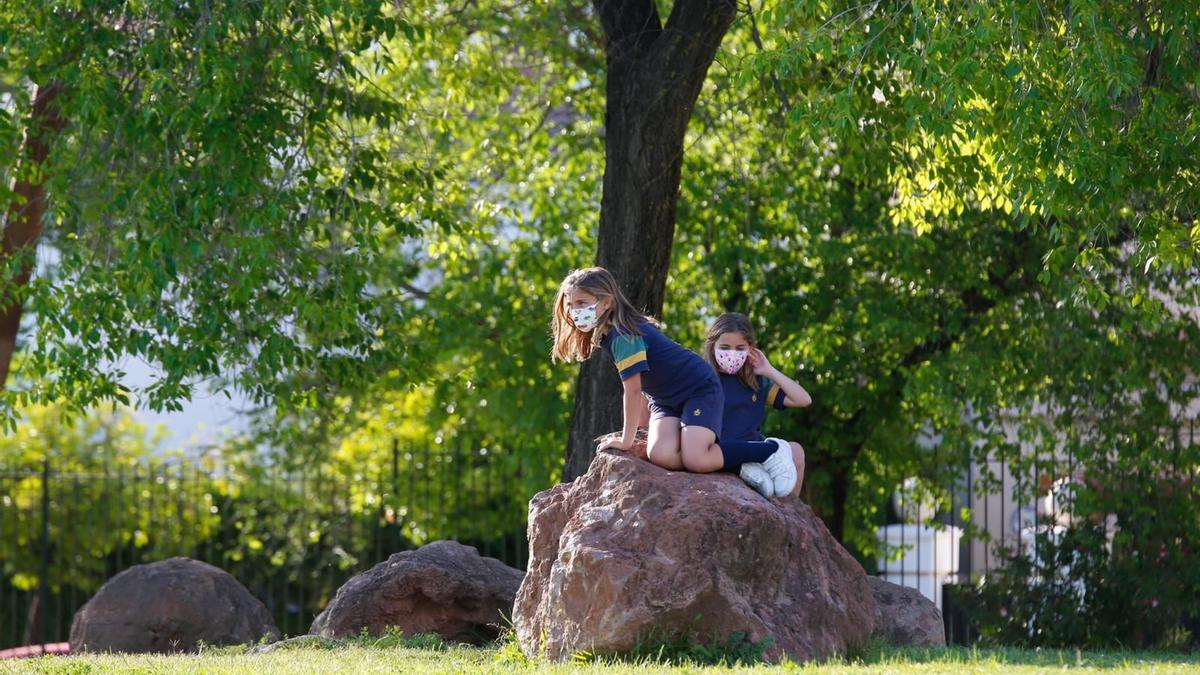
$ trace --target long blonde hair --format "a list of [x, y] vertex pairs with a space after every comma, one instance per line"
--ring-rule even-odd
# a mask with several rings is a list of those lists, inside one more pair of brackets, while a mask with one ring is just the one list
[[[703, 357], [716, 372], [723, 373], [717, 365], [715, 358], [715, 347], [721, 335], [728, 333], [741, 333], [751, 349], [757, 348], [757, 343], [751, 322], [746, 315], [738, 313], [727, 313], [718, 317], [709, 328], [706, 334], [703, 352]], [[755, 391], [760, 389], [758, 379], [753, 372], [753, 367], [748, 357], [740, 370], [735, 374], [741, 381]]]
[[[587, 359], [610, 327], [615, 326], [624, 334], [639, 335], [638, 323], [643, 322], [655, 323], [634, 307], [621, 291], [611, 273], [600, 266], [573, 270], [561, 283], [554, 301], [551, 325], [553, 338], [552, 361], [581, 361]], [[610, 306], [602, 315], [598, 314], [598, 324], [589, 334], [577, 329], [568, 312], [566, 294], [572, 290], [581, 290], [594, 296], [599, 300], [610, 299]]]

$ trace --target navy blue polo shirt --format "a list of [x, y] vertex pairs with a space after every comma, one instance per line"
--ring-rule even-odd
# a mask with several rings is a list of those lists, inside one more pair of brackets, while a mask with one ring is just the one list
[[637, 325], [640, 336], [627, 334], [614, 327], [602, 338], [601, 345], [612, 357], [623, 381], [636, 374], [641, 373], [642, 389], [651, 399], [672, 406], [680, 405], [705, 387], [711, 385], [715, 388], [717, 382], [714, 371], [700, 356], [669, 339], [655, 326], [647, 321]]
[[764, 376], [756, 376], [760, 387], [757, 391], [747, 385], [736, 375], [720, 373], [719, 378], [724, 392], [725, 404], [722, 422], [722, 438], [726, 440], [755, 441], [765, 439], [760, 429], [765, 417], [767, 404], [773, 405], [777, 409], [784, 409], [785, 394], [779, 387]]

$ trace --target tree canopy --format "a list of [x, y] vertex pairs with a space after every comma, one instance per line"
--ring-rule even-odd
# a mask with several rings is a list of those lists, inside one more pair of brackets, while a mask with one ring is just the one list
[[[0, 12], [2, 107], [0, 118], [0, 203], [7, 204], [2, 304], [7, 325], [3, 363], [7, 371], [22, 306], [28, 309], [19, 371], [9, 384], [5, 402], [69, 401], [77, 410], [103, 400], [129, 401], [121, 360], [139, 357], [161, 371], [161, 378], [136, 395], [153, 409], [178, 409], [200, 379], [220, 379], [264, 404], [310, 402], [314, 389], [285, 376], [306, 371], [314, 381], [348, 386], [379, 363], [402, 364], [384, 336], [402, 313], [394, 297], [376, 283], [377, 260], [397, 237], [416, 234], [427, 221], [431, 172], [420, 158], [392, 153], [390, 140], [401, 135], [415, 112], [378, 89], [373, 81], [391, 59], [383, 41], [417, 32], [379, 2], [222, 2], [197, 4], [153, 1], [134, 3], [7, 3]], [[15, 422], [9, 405], [4, 421]]]

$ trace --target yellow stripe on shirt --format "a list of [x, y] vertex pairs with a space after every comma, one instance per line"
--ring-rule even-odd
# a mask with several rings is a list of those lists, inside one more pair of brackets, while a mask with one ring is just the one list
[[779, 385], [773, 383], [771, 389], [770, 387], [766, 401], [767, 405], [774, 405], [775, 403], [776, 397], [780, 389]]
[[646, 360], [646, 353], [644, 350], [633, 354], [617, 362], [616, 366], [619, 371], [622, 371], [629, 367]]

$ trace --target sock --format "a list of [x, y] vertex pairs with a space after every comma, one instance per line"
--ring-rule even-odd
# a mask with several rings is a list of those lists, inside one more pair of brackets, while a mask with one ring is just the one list
[[722, 470], [728, 472], [737, 472], [743, 463], [762, 462], [772, 455], [779, 447], [776, 443], [769, 441], [719, 441], [719, 445], [723, 453], [724, 465]]

